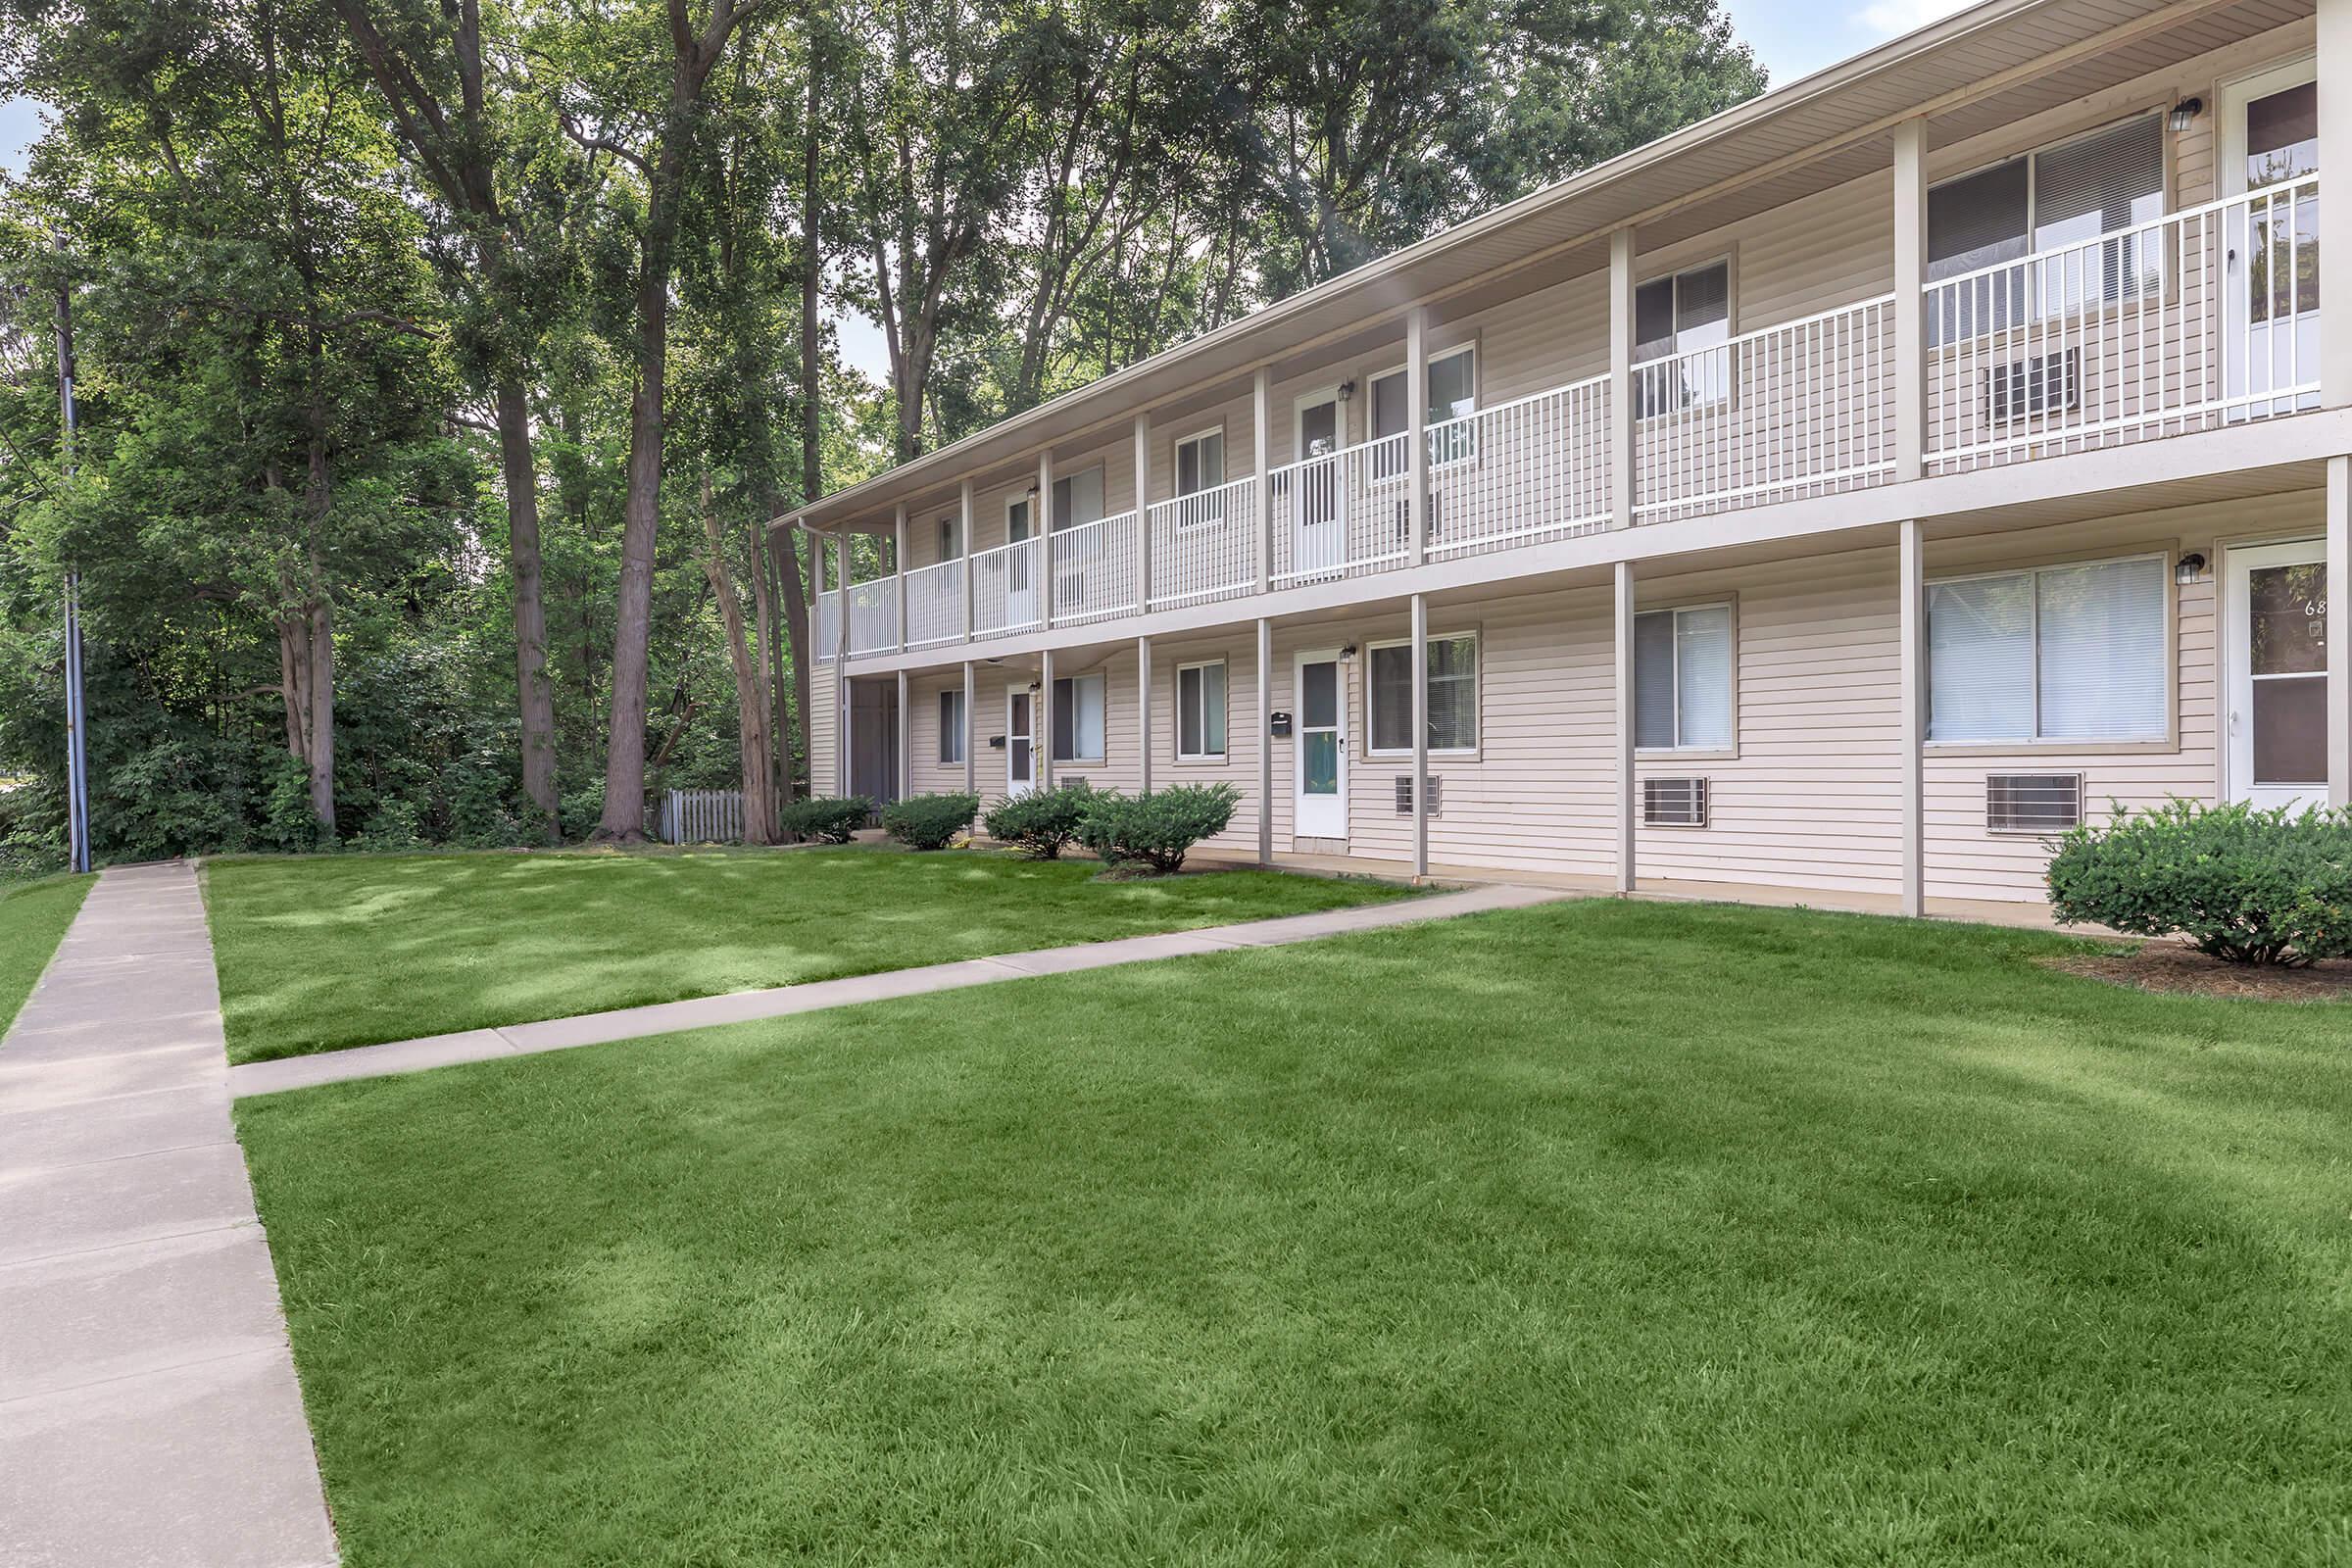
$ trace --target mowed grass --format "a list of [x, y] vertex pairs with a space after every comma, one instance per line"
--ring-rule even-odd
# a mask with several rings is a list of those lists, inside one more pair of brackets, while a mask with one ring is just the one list
[[2036, 968], [2063, 938], [1815, 913], [1590, 902], [1326, 942], [1091, 973], [243, 1102], [238, 1105], [330, 1496], [350, 1564], [2323, 1563], [2352, 1553], [2352, 1023], [2345, 1008], [2155, 999]]
[[11, 886], [0, 885], [0, 1034], [4, 1034], [29, 996], [96, 879], [85, 875], [62, 875]]
[[232, 1061], [245, 1061], [1064, 945], [1298, 913], [1404, 896], [1396, 886], [1246, 870], [1207, 872], [1152, 881], [1104, 882], [1095, 861], [1036, 862], [983, 853], [905, 854], [875, 847], [834, 851], [500, 854], [222, 859], [208, 862], [205, 888]]

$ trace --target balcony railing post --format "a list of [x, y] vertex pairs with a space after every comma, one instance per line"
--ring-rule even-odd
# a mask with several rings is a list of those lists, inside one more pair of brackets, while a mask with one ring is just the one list
[[1631, 227], [1612, 232], [1609, 265], [1609, 376], [1607, 456], [1611, 525], [1620, 529], [1632, 526], [1634, 506], [1635, 404], [1633, 375], [1636, 236]]
[[1252, 388], [1253, 417], [1253, 456], [1255, 479], [1253, 506], [1255, 520], [1256, 568], [1256, 591], [1262, 596], [1271, 586], [1272, 542], [1270, 466], [1271, 429], [1270, 367], [1260, 366], [1254, 373]]
[[1427, 307], [1415, 306], [1406, 315], [1406, 408], [1408, 495], [1407, 514], [1409, 564], [1418, 568], [1425, 562], [1429, 516]]
[[[2352, 189], [2344, 184], [2352, 171], [2352, 0], [2317, 0], [2318, 169], [2324, 180], [2335, 182], [2338, 194], [2320, 191], [2318, 221], [2320, 298], [2330, 303], [2319, 312], [2321, 402], [2328, 407], [2352, 406], [2352, 311], [2344, 307], [2352, 289], [2340, 285], [2352, 271]], [[2332, 701], [2340, 709], [2346, 697], [2339, 687]]]
[[1894, 263], [1894, 412], [1895, 482], [1919, 479], [1924, 472], [1927, 399], [1926, 395], [1925, 263], [1927, 244], [1926, 122], [1925, 117], [1906, 120], [1895, 129], [1893, 163]]
[[973, 639], [974, 617], [974, 576], [973, 560], [974, 507], [974, 483], [968, 476], [959, 485], [959, 541], [962, 564], [962, 639], [968, 643]]
[[1032, 526], [1037, 539], [1038, 568], [1041, 579], [1036, 588], [1041, 627], [1053, 626], [1054, 611], [1054, 466], [1052, 452], [1040, 452], [1037, 494], [1032, 509]]
[[894, 520], [893, 553], [893, 591], [895, 602], [895, 644], [902, 651], [908, 641], [906, 557], [907, 535], [907, 507], [902, 502], [896, 509]]
[[1151, 601], [1152, 565], [1152, 532], [1150, 524], [1150, 489], [1152, 431], [1150, 414], [1142, 413], [1134, 417], [1132, 435], [1132, 459], [1135, 472], [1134, 495], [1137, 540], [1136, 604], [1138, 614], [1148, 612]]

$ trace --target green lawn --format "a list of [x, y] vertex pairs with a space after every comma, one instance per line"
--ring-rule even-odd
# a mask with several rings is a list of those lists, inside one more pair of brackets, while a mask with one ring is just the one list
[[231, 1060], [244, 1061], [1070, 944], [1282, 915], [1403, 896], [1395, 886], [1252, 871], [1209, 872], [1157, 881], [1101, 882], [1096, 862], [1031, 862], [993, 853], [905, 854], [875, 847], [834, 851], [455, 855], [225, 859], [210, 861], [205, 882]]
[[58, 876], [13, 886], [0, 886], [0, 1034], [5, 1032], [31, 992], [94, 881], [91, 876]]
[[330, 1497], [350, 1563], [2341, 1563], [2352, 1545], [2352, 1018], [2344, 1008], [2154, 998], [2038, 969], [2054, 936], [1807, 913], [1592, 902], [1333, 941], [1071, 976], [250, 1101], [238, 1105]]

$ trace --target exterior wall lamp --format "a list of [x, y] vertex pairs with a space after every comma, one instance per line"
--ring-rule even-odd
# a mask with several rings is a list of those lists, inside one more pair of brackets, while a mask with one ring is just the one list
[[2176, 564], [2175, 578], [2177, 586], [2186, 587], [2203, 580], [2208, 562], [2204, 555], [2192, 552], [2181, 556]]
[[2174, 133], [2180, 133], [2188, 130], [2204, 107], [2202, 98], [2192, 96], [2179, 101], [2168, 114], [2168, 126]]

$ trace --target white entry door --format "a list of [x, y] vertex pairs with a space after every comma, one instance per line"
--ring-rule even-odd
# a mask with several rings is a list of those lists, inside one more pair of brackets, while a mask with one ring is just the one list
[[2231, 305], [2224, 336], [2225, 384], [2233, 416], [2266, 416], [2318, 407], [2319, 342], [2318, 192], [2308, 181], [2318, 169], [2318, 111], [2315, 62], [2307, 58], [2224, 85], [2219, 115], [2220, 175], [2224, 195], [2253, 194], [2247, 212], [2230, 214], [2226, 238]]
[[1035, 696], [1023, 686], [1008, 689], [1005, 742], [1007, 774], [1006, 789], [1008, 797], [1019, 797], [1030, 792], [1035, 786], [1034, 722]]
[[1332, 650], [1299, 654], [1296, 668], [1297, 714], [1295, 836], [1342, 840], [1348, 836], [1346, 706], [1340, 652]]
[[2326, 804], [2328, 708], [2326, 565], [2323, 540], [2230, 549], [2227, 559], [2228, 769], [2230, 797], [2266, 808], [2282, 806], [2297, 809]]
[[1335, 388], [1301, 396], [1297, 407], [1295, 450], [1299, 464], [1292, 472], [1293, 508], [1292, 566], [1298, 581], [1337, 575], [1345, 564], [1347, 522], [1343, 478], [1345, 461], [1330, 458], [1343, 447], [1344, 407]]

